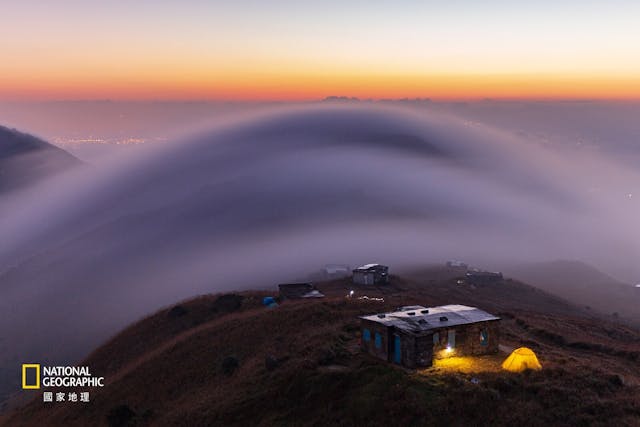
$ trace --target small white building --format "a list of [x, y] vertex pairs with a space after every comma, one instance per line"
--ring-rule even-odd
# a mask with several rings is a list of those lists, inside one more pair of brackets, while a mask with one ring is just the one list
[[353, 283], [363, 285], [385, 285], [389, 283], [388, 267], [380, 264], [367, 264], [353, 270]]
[[351, 269], [349, 265], [335, 264], [328, 264], [323, 267], [322, 271], [326, 279], [335, 279], [347, 277], [351, 274]]
[[468, 268], [468, 265], [462, 261], [456, 260], [450, 260], [446, 262], [446, 266], [452, 268], [459, 268], [464, 269]]

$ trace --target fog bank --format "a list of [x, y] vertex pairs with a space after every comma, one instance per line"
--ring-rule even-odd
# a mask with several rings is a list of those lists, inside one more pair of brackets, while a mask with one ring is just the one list
[[625, 281], [640, 276], [637, 218], [640, 192], [635, 196], [627, 189], [640, 183], [638, 172], [614, 160], [589, 153], [554, 150], [526, 142], [509, 133], [443, 113], [408, 108], [330, 104], [319, 106], [278, 107], [251, 115], [240, 114], [195, 135], [130, 153], [94, 168], [85, 168], [22, 193], [0, 214], [0, 309], [5, 319], [0, 325], [0, 354], [10, 355], [1, 363], [78, 357], [131, 321], [162, 306], [196, 294], [267, 286], [306, 275], [326, 263], [384, 262], [393, 269], [455, 257], [479, 264], [521, 260], [582, 259]]

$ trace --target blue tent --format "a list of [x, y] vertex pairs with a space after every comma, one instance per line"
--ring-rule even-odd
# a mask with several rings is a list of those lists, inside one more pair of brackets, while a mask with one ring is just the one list
[[275, 307], [278, 305], [274, 298], [274, 297], [269, 296], [263, 298], [263, 305], [264, 305], [271, 308], [274, 307]]

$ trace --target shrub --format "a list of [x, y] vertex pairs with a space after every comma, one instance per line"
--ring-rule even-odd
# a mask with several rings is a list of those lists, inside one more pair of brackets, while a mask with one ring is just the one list
[[136, 414], [129, 406], [125, 404], [121, 404], [111, 409], [107, 414], [107, 422], [110, 427], [123, 427], [135, 425], [135, 420]]
[[223, 359], [222, 364], [222, 372], [226, 375], [232, 375], [239, 366], [239, 360], [234, 356], [228, 356]]
[[188, 310], [182, 306], [180, 305], [176, 305], [169, 310], [167, 314], [169, 318], [175, 318], [183, 316], [187, 314]]
[[215, 313], [229, 313], [237, 310], [241, 308], [242, 302], [244, 298], [240, 295], [234, 294], [226, 294], [218, 297], [213, 304], [212, 309]]

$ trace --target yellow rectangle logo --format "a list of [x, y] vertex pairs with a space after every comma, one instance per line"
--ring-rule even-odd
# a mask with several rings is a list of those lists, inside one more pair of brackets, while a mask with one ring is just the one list
[[[40, 364], [22, 364], [22, 389], [40, 389]], [[28, 381], [27, 377], [27, 373], [30, 369], [35, 371], [35, 381]]]

